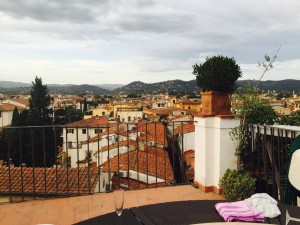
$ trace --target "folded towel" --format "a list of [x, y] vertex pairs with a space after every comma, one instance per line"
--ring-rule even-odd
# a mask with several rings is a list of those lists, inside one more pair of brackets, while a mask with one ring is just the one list
[[233, 202], [217, 203], [215, 206], [220, 215], [224, 218], [225, 221], [229, 222], [234, 221], [255, 222], [264, 222], [264, 218], [256, 208], [249, 205], [248, 205], [246, 201], [236, 201], [238, 202]]
[[258, 209], [258, 210], [264, 217], [273, 218], [279, 216], [281, 213], [277, 205], [277, 201], [269, 195], [265, 193], [258, 193], [251, 196], [251, 197], [245, 200], [248, 204]]

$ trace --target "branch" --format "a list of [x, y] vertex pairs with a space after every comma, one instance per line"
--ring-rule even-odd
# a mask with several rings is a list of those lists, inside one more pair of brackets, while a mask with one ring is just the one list
[[267, 61], [263, 62], [258, 62], [259, 67], [260, 66], [263, 66], [264, 68], [264, 70], [262, 74], [257, 82], [255, 86], [256, 89], [259, 83], [262, 79], [266, 72], [274, 68], [273, 62], [274, 63], [276, 61], [277, 57], [277, 55], [281, 47], [281, 46], [280, 44], [275, 53], [275, 55], [274, 53], [271, 59], [266, 53], [265, 56], [265, 60]]

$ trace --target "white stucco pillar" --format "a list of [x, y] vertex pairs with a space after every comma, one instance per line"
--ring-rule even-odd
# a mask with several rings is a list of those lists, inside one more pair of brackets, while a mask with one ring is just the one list
[[239, 125], [239, 120], [235, 119], [231, 116], [224, 116], [226, 117], [218, 116], [213, 117], [194, 117], [195, 125], [195, 177], [194, 181], [199, 187], [201, 189], [206, 192], [213, 192], [219, 193], [219, 180], [223, 175], [227, 168], [236, 169], [237, 165], [236, 157], [234, 154], [235, 150], [235, 146], [229, 134], [230, 130], [235, 127]]

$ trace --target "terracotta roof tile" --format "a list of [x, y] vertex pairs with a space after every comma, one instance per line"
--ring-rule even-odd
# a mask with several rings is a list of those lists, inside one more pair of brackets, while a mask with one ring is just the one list
[[140, 135], [139, 139], [142, 140], [153, 141], [160, 145], [168, 146], [167, 139], [165, 135], [165, 128], [163, 124], [159, 123], [139, 123], [138, 126], [138, 132], [144, 132], [144, 134]]
[[[10, 193], [9, 186], [11, 184], [11, 193], [22, 193], [22, 181], [23, 183], [23, 193], [33, 194], [35, 190], [36, 194], [45, 194], [45, 190], [47, 194], [77, 194], [79, 189], [79, 194], [85, 194], [89, 193], [88, 186], [88, 168], [68, 168], [57, 168], [57, 176], [56, 173], [56, 168], [42, 168], [22, 167], [24, 168], [18, 167], [10, 168], [10, 180], [9, 177], [9, 167], [2, 167], [0, 170], [1, 177], [0, 182], [0, 193]], [[92, 194], [98, 181], [98, 168], [90, 168], [90, 191]], [[33, 181], [35, 179], [35, 186], [34, 188]], [[45, 178], [46, 180], [46, 186], [45, 183]]]
[[128, 142], [129, 144], [129, 146], [136, 146], [136, 141], [130, 140], [126, 140], [119, 142], [111, 144], [112, 145], [106, 146], [108, 145], [101, 147], [99, 151], [107, 151], [109, 148], [110, 150], [120, 147], [128, 146]]
[[24, 105], [29, 106], [29, 99], [11, 99], [11, 101], [12, 101], [23, 104]]
[[194, 173], [195, 167], [195, 151], [193, 150], [189, 150], [185, 152], [184, 151], [183, 156], [184, 160], [187, 167], [186, 168], [185, 172], [187, 176], [190, 180], [194, 178], [195, 171]]
[[[153, 141], [160, 145], [168, 146], [167, 138], [165, 136], [165, 130], [164, 126], [160, 123], [147, 123], [144, 121], [140, 121], [137, 123], [131, 123], [131, 125], [136, 125], [130, 131], [126, 131], [127, 127], [127, 125], [121, 124], [119, 124], [119, 129], [116, 124], [110, 124], [110, 129], [103, 132], [102, 133], [90, 138], [89, 142], [96, 142], [109, 133], [110, 134], [116, 134], [121, 136], [128, 137], [132, 133], [139, 133], [139, 140], [145, 141], [146, 139], [149, 143], [149, 141]], [[82, 144], [86, 144], [87, 142], [88, 141], [83, 141]]]
[[[163, 179], [165, 179], [170, 182], [174, 179], [172, 168], [169, 157], [167, 152], [161, 149], [151, 147], [144, 151], [142, 150], [134, 150], [127, 153], [121, 154], [119, 157], [117, 156], [114, 157], [102, 164], [103, 165], [102, 172], [108, 172], [110, 167], [110, 172], [118, 172], [118, 169], [128, 171], [126, 170], [131, 170], [157, 177]], [[119, 168], [117, 167], [119, 162]]]
[[184, 133], [184, 134], [188, 133], [195, 132], [195, 126], [193, 122], [189, 123], [185, 123], [180, 125], [176, 127], [174, 134]]
[[109, 125], [108, 120], [108, 118], [104, 116], [95, 116], [90, 118], [78, 121], [67, 124], [67, 127], [84, 127], [89, 125], [92, 126], [102, 125], [107, 126]]
[[17, 106], [12, 104], [6, 103], [2, 103], [4, 104], [0, 105], [0, 111], [15, 111], [13, 110], [17, 107], [18, 110], [25, 110], [25, 108], [23, 107]]

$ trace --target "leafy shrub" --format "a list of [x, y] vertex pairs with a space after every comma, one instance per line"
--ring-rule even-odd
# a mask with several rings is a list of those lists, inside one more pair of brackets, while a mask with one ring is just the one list
[[193, 65], [193, 73], [196, 77], [197, 83], [200, 88], [202, 88], [202, 91], [212, 91], [229, 92], [233, 92], [235, 88], [235, 81], [242, 76], [241, 68], [235, 62], [234, 58], [229, 58], [221, 55], [217, 55], [219, 56], [207, 57], [205, 62], [202, 64], [197, 64]]
[[250, 196], [254, 194], [256, 179], [251, 177], [249, 173], [245, 172], [240, 172], [235, 170], [227, 169], [224, 175], [221, 179], [219, 184], [223, 189], [223, 194], [225, 198], [226, 199], [231, 201], [234, 200], [243, 200], [250, 197]]

